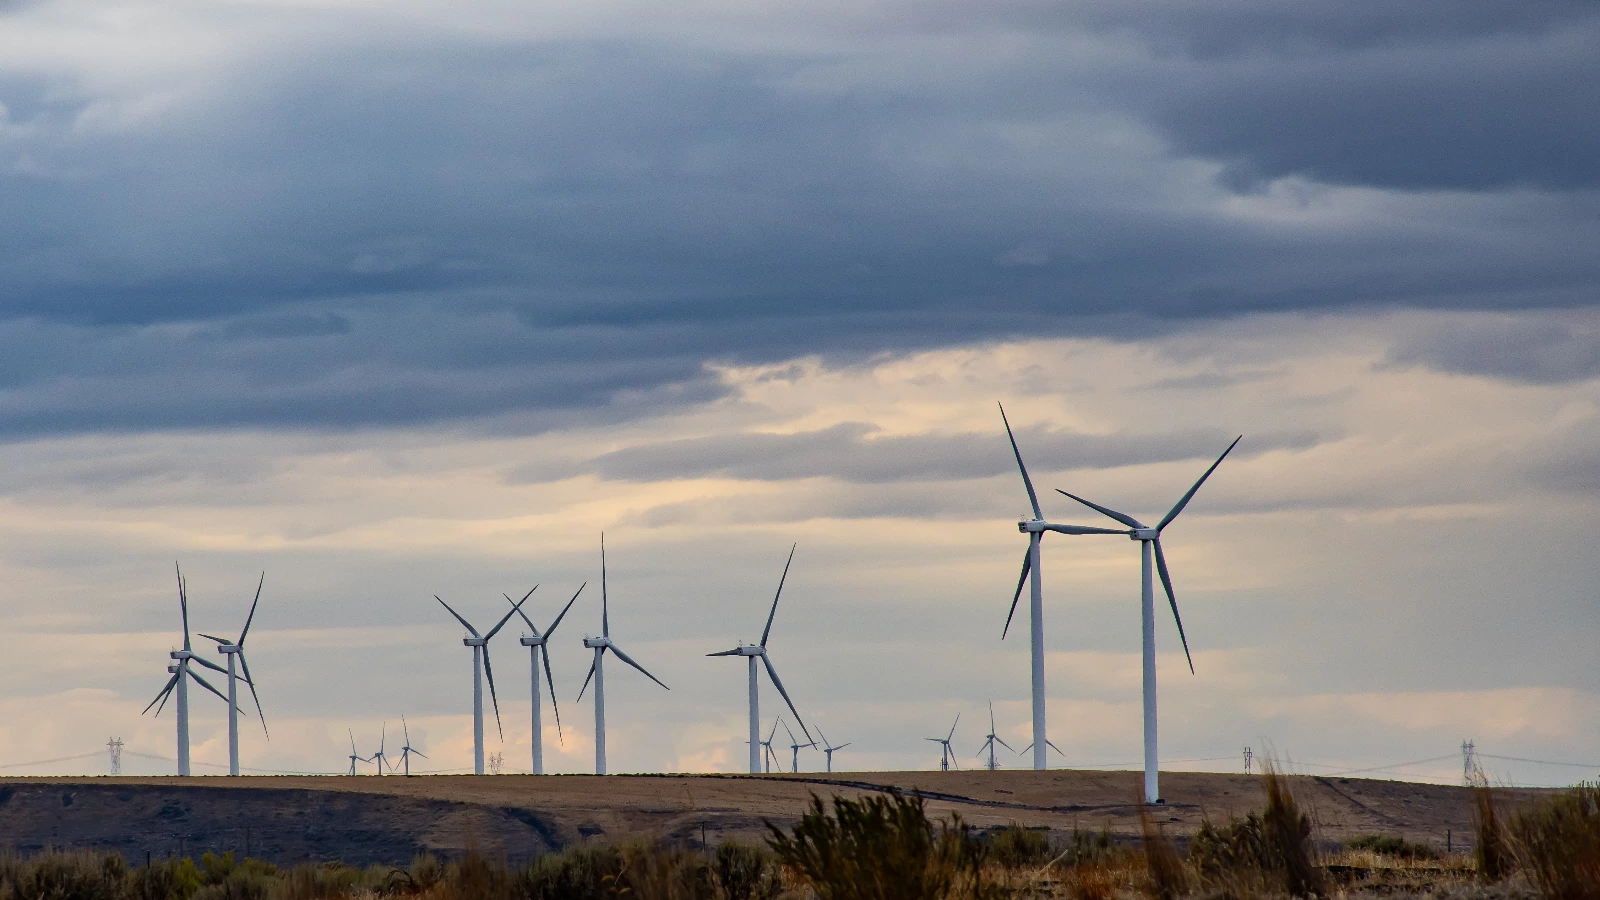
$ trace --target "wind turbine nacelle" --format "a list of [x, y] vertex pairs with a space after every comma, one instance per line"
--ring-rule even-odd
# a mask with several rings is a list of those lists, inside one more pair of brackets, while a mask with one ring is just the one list
[[1159, 531], [1154, 528], [1141, 528], [1134, 529], [1129, 532], [1130, 539], [1136, 541], [1153, 541], [1159, 538]]
[[605, 647], [609, 645], [609, 641], [603, 637], [586, 637], [583, 642], [586, 648], [596, 649]]
[[487, 645], [487, 639], [479, 637], [468, 637], [463, 639], [464, 646], [473, 647], [482, 647]]
[[169, 665], [166, 670], [170, 673], [176, 674], [180, 668], [176, 665]]
[[1047, 523], [1040, 519], [1023, 519], [1018, 522], [1019, 533], [1041, 533], [1047, 530]]
[[196, 655], [194, 652], [187, 650], [177, 650], [169, 652], [169, 655], [172, 659], [181, 660], [192, 658]]
[[232, 654], [240, 652], [241, 648], [238, 644], [219, 644], [217, 647], [218, 652], [225, 654]]
[[765, 656], [765, 649], [758, 645], [741, 645], [737, 648], [739, 656], [748, 657]]
[[520, 644], [526, 647], [541, 646], [546, 643], [546, 638], [542, 636], [524, 636], [520, 638]]

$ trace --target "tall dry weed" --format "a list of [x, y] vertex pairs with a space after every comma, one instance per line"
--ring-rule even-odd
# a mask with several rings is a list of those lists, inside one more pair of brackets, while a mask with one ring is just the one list
[[1481, 878], [1491, 882], [1501, 881], [1514, 870], [1514, 858], [1508, 843], [1505, 826], [1499, 813], [1497, 800], [1492, 789], [1486, 784], [1477, 784], [1472, 788], [1473, 802], [1473, 826], [1475, 842], [1473, 852], [1476, 871]]
[[1149, 816], [1147, 807], [1141, 803], [1139, 810], [1139, 819], [1143, 840], [1143, 848], [1149, 876], [1150, 894], [1160, 900], [1176, 900], [1188, 890], [1190, 880], [1188, 870], [1170, 837]]
[[1547, 900], [1600, 900], [1600, 784], [1581, 784], [1570, 791], [1538, 802], [1511, 817], [1507, 828], [1523, 871]]
[[1268, 801], [1261, 817], [1261, 827], [1268, 854], [1283, 874], [1284, 887], [1292, 897], [1326, 896], [1326, 886], [1322, 871], [1316, 864], [1310, 817], [1298, 806], [1286, 778], [1278, 772], [1275, 764], [1269, 759], [1263, 766], [1263, 779]]

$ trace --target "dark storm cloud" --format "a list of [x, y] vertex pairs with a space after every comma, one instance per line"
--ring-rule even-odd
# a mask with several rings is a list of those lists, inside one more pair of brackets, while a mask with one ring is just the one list
[[1517, 318], [1487, 318], [1433, 326], [1398, 343], [1390, 353], [1390, 365], [1424, 365], [1440, 371], [1493, 377], [1522, 382], [1548, 384], [1590, 379], [1600, 375], [1600, 330], [1585, 324]]
[[[994, 434], [876, 436], [877, 428], [863, 423], [843, 423], [826, 429], [788, 434], [745, 433], [644, 444], [612, 452], [577, 465], [529, 467], [512, 472], [509, 480], [520, 482], [544, 480], [591, 472], [608, 479], [640, 481], [714, 476], [756, 480], [781, 480], [826, 477], [856, 484], [984, 478], [1014, 470], [1008, 442]], [[1217, 431], [1145, 435], [1101, 435], [1052, 431], [1037, 428], [1017, 430], [1017, 439], [1025, 457], [1039, 471], [1112, 467], [1201, 458], [1220, 452], [1234, 436]], [[1307, 433], [1252, 436], [1251, 450], [1302, 449], [1319, 443], [1321, 438]]]
[[[1595, 83], [1597, 16], [1592, 5], [1527, 3], [1514, 8], [1236, 3], [1197, 8], [1153, 3], [866, 7], [841, 18], [791, 9], [745, 33], [712, 17], [693, 41], [671, 28], [531, 39], [405, 33], [377, 20], [318, 19], [322, 41], [276, 44], [183, 74], [182, 88], [109, 89], [116, 79], [0, 65], [0, 241], [0, 433], [243, 425], [369, 426], [627, 406], [659, 409], [717, 394], [702, 363], [866, 354], [1001, 338], [1093, 333], [1140, 337], [1225, 315], [1365, 306], [1532, 308], [1593, 303], [1597, 275], [1596, 124], [1584, 86]], [[1256, 195], [1260, 179], [1282, 174], [1404, 191], [1328, 198], [1315, 183], [1290, 196]], [[1222, 164], [1242, 203], [1276, 205], [1268, 215], [1238, 214], [1185, 157]], [[1432, 187], [1472, 189], [1462, 197], [1417, 193]]]

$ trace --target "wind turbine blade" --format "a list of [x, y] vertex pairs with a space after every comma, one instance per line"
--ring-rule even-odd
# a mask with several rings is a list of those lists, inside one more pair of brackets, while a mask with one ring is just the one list
[[785, 727], [786, 734], [790, 737], [791, 743], [797, 743], [791, 729], [787, 726], [786, 721], [783, 725], [784, 729]]
[[616, 654], [618, 658], [636, 669], [664, 688], [670, 690], [666, 685], [625, 654], [621, 649], [614, 644], [610, 644], [609, 649]]
[[765, 743], [770, 744], [774, 736], [778, 726], [781, 721], [781, 716], [779, 719], [775, 720], [771, 730], [769, 733], [769, 737]]
[[564, 744], [564, 740], [559, 712], [559, 708], [553, 683], [548, 645], [546, 645], [541, 656], [546, 676], [552, 704], [555, 714], [556, 722], [558, 726], [558, 742]]
[[738, 655], [740, 652], [739, 648], [733, 648], [735, 649], [719, 652], [706, 654], [707, 657], [712, 657], [731, 656]]
[[177, 563], [175, 563], [177, 575], [180, 599], [180, 606], [184, 636], [184, 650], [192, 650], [191, 645], [186, 598], [186, 584]]
[[201, 685], [227, 703], [228, 697], [208, 682], [194, 670], [190, 669], [187, 673]]
[[1002, 739], [995, 735], [994, 739], [999, 745], [1005, 747], [1013, 752], [1017, 752], [1007, 744]]
[[586, 582], [584, 582], [545, 632], [547, 638], [551, 635], [567, 613], [570, 608], [586, 586]]
[[1094, 535], [1098, 534], [1123, 535], [1128, 534], [1127, 530], [1101, 528], [1088, 526], [1050, 524], [1045, 527], [1045, 530], [1068, 535]]
[[258, 588], [245, 624], [241, 632], [239, 639], [237, 643], [242, 647], [251, 624], [257, 607], [264, 582], [264, 570], [258, 582]]
[[[512, 609], [508, 611], [496, 625], [491, 630], [487, 635], [486, 640], [492, 638], [509, 620], [513, 615], [521, 612], [521, 606], [531, 595], [533, 591], [530, 591], [523, 599], [512, 604]], [[534, 590], [538, 589], [536, 584]]]
[[609, 637], [607, 581], [606, 558], [603, 531], [601, 537], [602, 563], [602, 611], [603, 637]]
[[[540, 633], [526, 613], [520, 608], [521, 604], [517, 601], [512, 601], [507, 594], [503, 594], [515, 611], [523, 620], [532, 631], [534, 636], [540, 636]], [[525, 595], [522, 602], [525, 602], [538, 587], [537, 583], [534, 588]]]
[[386, 720], [382, 725], [382, 729], [380, 733], [380, 748], [379, 752], [375, 758], [380, 758], [384, 756], [386, 745]]
[[1162, 529], [1178, 516], [1202, 485], [1243, 437], [1239, 435], [1228, 447], [1179, 501], [1174, 506], [1156, 527], [1158, 531]]
[[801, 717], [778, 676], [773, 665], [768, 657], [764, 653], [761, 657], [768, 674], [774, 685], [778, 690], [788, 706], [797, 719], [797, 723], [801, 725], [803, 733], [811, 740], [811, 736]]
[[1048, 748], [1055, 750], [1057, 754], [1065, 758], [1067, 754], [1065, 754], [1049, 740], [1047, 738], [1046, 743]]
[[223, 667], [202, 657], [197, 655], [190, 658], [195, 662], [204, 667], [220, 673], [226, 674], [227, 670]]
[[595, 670], [595, 663], [592, 663], [588, 674], [582, 687], [579, 694], [576, 699], [580, 702], [586, 690], [587, 686], [593, 677]]
[[947, 737], [947, 741], [953, 739], [954, 732], [959, 722], [960, 713], [959, 712]]
[[[178, 676], [175, 672], [169, 679], [165, 686], [141, 713], [141, 715], [148, 712], [152, 706], [156, 705], [158, 701], [162, 701], [164, 707], [164, 701], [176, 684]], [[159, 716], [159, 708], [156, 715]]]
[[840, 750], [851, 745], [851, 742], [846, 742], [848, 743], [832, 748], [836, 751]]
[[257, 708], [260, 719], [262, 723], [264, 732], [270, 741], [270, 734], [265, 723], [264, 714], [259, 703], [259, 699], [254, 682], [251, 678], [247, 662], [241, 647], [239, 654], [240, 664], [243, 671], [244, 678], [251, 691], [254, 703]]
[[228, 639], [224, 639], [219, 637], [203, 633], [197, 633], [197, 636], [208, 639], [221, 644], [231, 643]]
[[775, 616], [776, 609], [795, 551], [797, 543], [792, 546], [779, 584], [760, 643], [761, 647], [765, 648]]
[[1022, 570], [1002, 635], [1003, 640], [1008, 633], [1009, 627], [1020, 599], [1020, 594], [1027, 581], [1031, 569], [1032, 559], [1031, 547], [1025, 553]]
[[1055, 489], [1060, 493], [1085, 505], [1113, 519], [1134, 529], [1140, 529], [1146, 527], [1141, 523], [1132, 517], [1092, 502], [1088, 500], [1060, 489]]
[[1193, 675], [1194, 669], [1192, 658], [1187, 644], [1186, 637], [1177, 606], [1168, 568], [1161, 545], [1159, 536], [1153, 542], [1158, 572], [1165, 591], [1178, 628], [1189, 666]]
[[988, 701], [988, 706], [991, 722], [991, 737], [995, 731], [995, 724], [993, 711], [992, 700]]
[[428, 759], [428, 757], [424, 754], [419, 751], [411, 750], [411, 753], [420, 757], [424, 759]]
[[405, 745], [409, 752], [409, 735], [408, 726], [403, 715], [402, 716], [402, 722]]
[[446, 603], [436, 595], [434, 595], [436, 600], [455, 618], [475, 637], [481, 637], [477, 630]]
[[487, 678], [496, 719], [497, 729], [501, 740], [503, 743], [503, 728], [501, 723], [495, 688], [487, 643], [482, 648], [484, 667]]
[[1035, 519], [1043, 519], [1042, 513], [1035, 490], [1024, 464], [1012, 431], [1003, 409], [1003, 405], [998, 403], [1004, 424], [1029, 497], [1030, 502]]

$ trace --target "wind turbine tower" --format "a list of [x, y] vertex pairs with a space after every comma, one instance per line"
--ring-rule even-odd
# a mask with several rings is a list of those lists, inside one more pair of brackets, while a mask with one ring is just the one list
[[1168, 567], [1160, 541], [1161, 533], [1183, 510], [1204, 483], [1242, 438], [1242, 434], [1234, 440], [1158, 523], [1154, 528], [1147, 526], [1131, 516], [1099, 505], [1076, 495], [1057, 489], [1060, 493], [1087, 506], [1128, 527], [1127, 535], [1141, 544], [1141, 619], [1142, 623], [1145, 802], [1154, 804], [1161, 801], [1158, 782], [1159, 766], [1157, 747], [1157, 731], [1155, 629], [1152, 556], [1168, 599], [1191, 672], [1193, 665], [1175, 598]]
[[953, 764], [959, 770], [951, 744], [954, 732], [959, 721], [959, 712], [946, 738], [929, 737], [925, 739], [941, 744], [941, 754], [940, 769], [947, 772]]
[[808, 730], [779, 678], [767, 652], [767, 643], [771, 632], [776, 610], [797, 545], [792, 546], [759, 644], [741, 644], [732, 649], [709, 654], [713, 657], [740, 656], [747, 658], [748, 668], [749, 740], [749, 771], [754, 774], [762, 771], [762, 760], [759, 747], [759, 677], [756, 663], [758, 658], [763, 663], [770, 679], [797, 720], [808, 740], [812, 740]]
[[482, 701], [482, 682], [486, 674], [497, 723], [503, 740], [497, 701], [488, 651], [488, 642], [520, 608], [520, 603], [516, 603], [486, 635], [482, 635], [468, 622], [435, 594], [435, 599], [459, 622], [468, 630], [470, 636], [463, 639], [463, 644], [473, 650], [474, 774], [483, 775], [485, 771], [484, 724]]
[[1042, 590], [1040, 549], [1043, 532], [1051, 531], [1068, 535], [1103, 534], [1125, 534], [1118, 530], [1082, 526], [1053, 524], [1045, 521], [1034, 487], [1024, 464], [1014, 436], [1001, 406], [1000, 411], [1031, 506], [1032, 518], [1018, 521], [1018, 530], [1029, 536], [1029, 544], [1002, 638], [1006, 636], [1024, 584], [1030, 585], [1030, 638], [1033, 748], [1035, 770], [1046, 769], [1046, 698]]
[[217, 650], [226, 657], [228, 681], [227, 699], [228, 703], [228, 728], [230, 776], [240, 775], [238, 720], [238, 701], [236, 665], [243, 670], [243, 679], [249, 687], [265, 733], [267, 728], [259, 703], [259, 698], [244, 653], [244, 643], [255, 613], [264, 581], [263, 571], [245, 624], [237, 641], [232, 641], [206, 634], [199, 635], [217, 643]]
[[175, 663], [167, 667], [171, 676], [162, 690], [141, 713], [149, 711], [154, 705], [158, 717], [168, 697], [176, 695], [176, 718], [178, 775], [190, 776], [190, 736], [188, 682], [191, 678], [226, 702], [228, 698], [190, 667], [192, 663], [226, 674], [226, 670], [193, 652], [187, 614], [186, 581], [178, 568], [177, 578], [184, 638], [183, 650], [169, 652]]
[[784, 727], [791, 740], [792, 764], [791, 773], [798, 773], [798, 750], [804, 748], [817, 746], [814, 740], [806, 744], [799, 743], [785, 722]]
[[1008, 750], [1015, 751], [999, 737], [996, 732], [992, 704], [990, 700], [989, 708], [991, 723], [991, 729], [984, 744], [978, 751], [980, 757], [986, 750], [988, 754], [987, 768], [992, 771], [998, 768], [995, 753], [996, 744], [1003, 746]]
[[598, 637], [584, 637], [584, 647], [594, 650], [594, 661], [579, 695], [580, 700], [592, 678], [596, 687], [595, 706], [595, 761], [596, 774], [606, 774], [606, 749], [603, 662], [604, 655], [608, 651], [616, 655], [618, 659], [636, 669], [665, 689], [671, 690], [631, 658], [609, 638], [608, 602], [606, 578], [606, 559], [602, 532], [601, 542], [602, 558], [602, 635]]
[[822, 747], [826, 757], [827, 772], [832, 773], [831, 763], [832, 759], [832, 753], [849, 746], [850, 742], [839, 745], [832, 745], [821, 731], [819, 726], [819, 736], [821, 737]]
[[[533, 635], [521, 637], [520, 644], [530, 649], [532, 711], [531, 715], [532, 733], [532, 774], [544, 774], [542, 746], [542, 727], [539, 673], [541, 656], [558, 729], [558, 741], [561, 737], [561, 726], [548, 653], [548, 640], [586, 585], [585, 581], [547, 629], [542, 634], [524, 612], [519, 607], [517, 611]], [[523, 599], [524, 603], [539, 586], [535, 585]]]
[[408, 728], [403, 715], [402, 720], [404, 739], [404, 744], [401, 757], [403, 772], [404, 775], [409, 776], [409, 757], [413, 755], [426, 759], [426, 756], [412, 747], [409, 742], [409, 735]]

